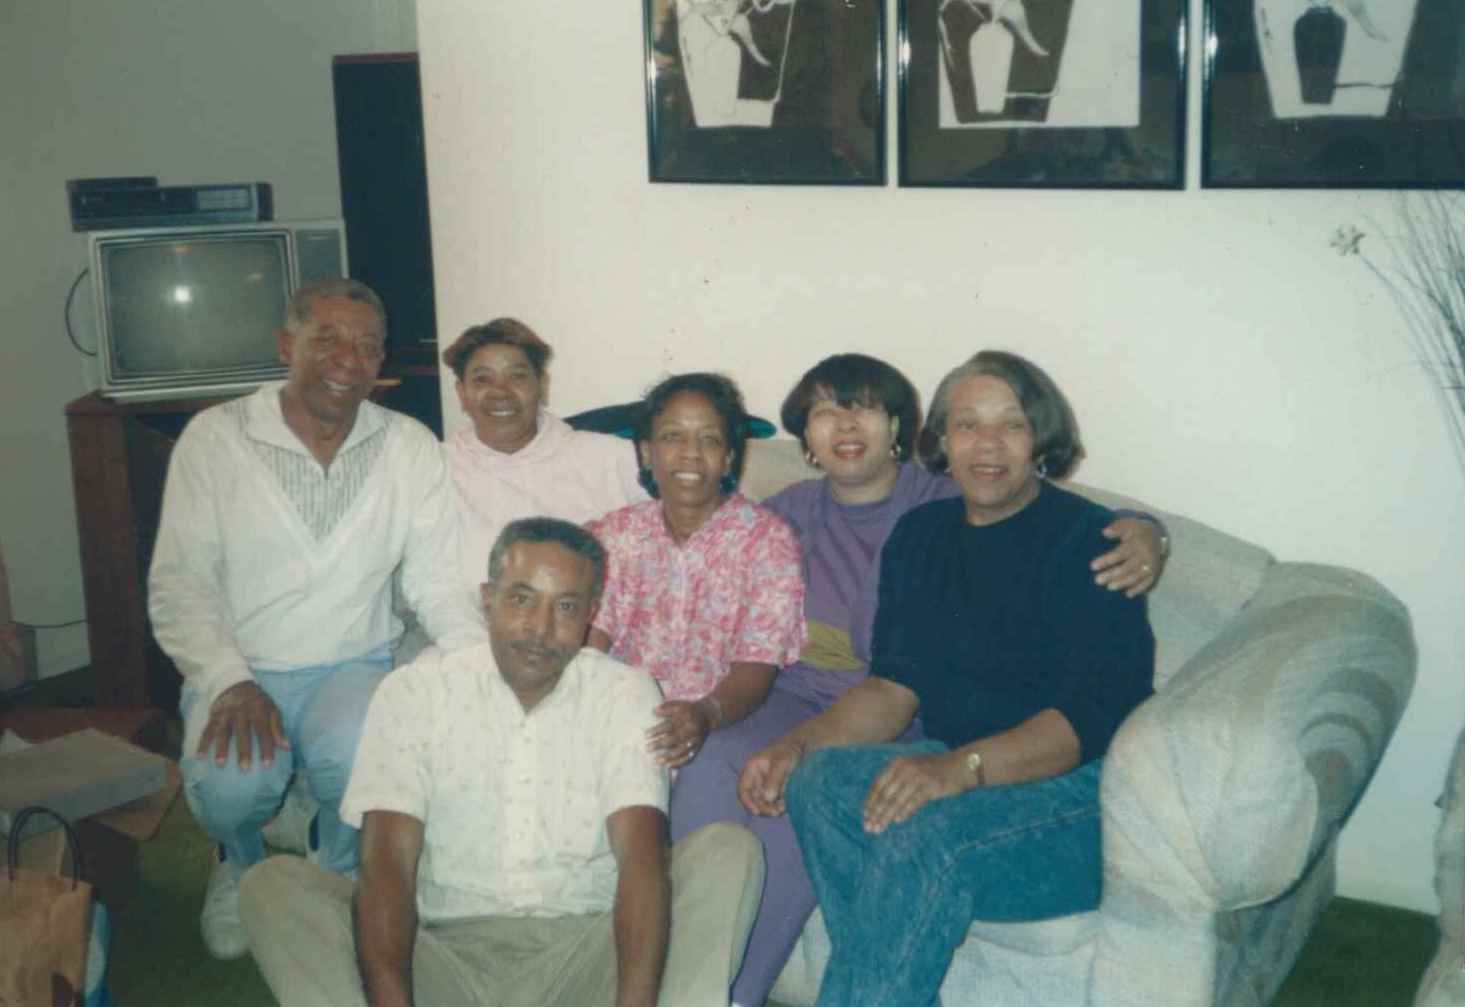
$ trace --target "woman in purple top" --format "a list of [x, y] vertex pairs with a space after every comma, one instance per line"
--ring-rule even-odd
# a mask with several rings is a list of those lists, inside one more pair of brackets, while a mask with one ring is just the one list
[[[917, 394], [908, 380], [891, 366], [859, 353], [830, 356], [806, 373], [786, 398], [780, 415], [785, 429], [800, 439], [810, 466], [824, 471], [826, 477], [794, 484], [763, 503], [793, 526], [803, 548], [808, 642], [798, 662], [782, 670], [763, 704], [732, 729], [711, 734], [698, 759], [684, 767], [671, 799], [670, 820], [673, 841], [711, 822], [733, 821], [752, 829], [764, 843], [768, 882], [732, 997], [735, 1006], [763, 1005], [816, 903], [788, 816], [765, 817], [748, 812], [737, 797], [738, 776], [747, 759], [803, 721], [823, 711], [866, 674], [876, 604], [879, 554], [897, 519], [922, 503], [961, 494], [953, 480], [909, 463], [920, 422]], [[1103, 530], [1118, 545], [1092, 563], [1098, 583], [1136, 596], [1153, 586], [1163, 563], [1162, 532], [1152, 520], [1124, 516]]]

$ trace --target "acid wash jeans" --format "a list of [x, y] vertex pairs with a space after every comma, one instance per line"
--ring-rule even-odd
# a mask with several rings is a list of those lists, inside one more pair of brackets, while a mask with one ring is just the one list
[[180, 703], [185, 729], [181, 770], [187, 803], [203, 830], [224, 847], [227, 860], [238, 875], [264, 857], [265, 851], [260, 829], [277, 812], [294, 771], [302, 772], [319, 807], [316, 822], [321, 865], [336, 872], [348, 872], [358, 865], [359, 831], [341, 821], [339, 811], [369, 703], [377, 686], [393, 666], [390, 648], [383, 647], [357, 658], [338, 663], [281, 671], [255, 671], [254, 680], [280, 709], [288, 749], [276, 749], [274, 763], [267, 767], [259, 762], [257, 746], [249, 770], [240, 770], [232, 741], [224, 765], [215, 764], [212, 753], [200, 756], [195, 751], [210, 713], [185, 681]]
[[942, 742], [927, 742], [827, 749], [809, 754], [794, 771], [787, 788], [787, 805], [830, 937], [832, 952], [821, 985], [817, 1007], [929, 1007], [938, 1003], [941, 983], [973, 920], [1022, 923], [1090, 910], [1098, 905], [1101, 882], [1099, 792], [1100, 760], [1094, 760], [1062, 776], [1025, 784], [979, 788], [951, 798], [930, 802], [909, 819], [875, 836], [864, 831], [862, 807], [875, 778], [894, 758], [947, 752]]

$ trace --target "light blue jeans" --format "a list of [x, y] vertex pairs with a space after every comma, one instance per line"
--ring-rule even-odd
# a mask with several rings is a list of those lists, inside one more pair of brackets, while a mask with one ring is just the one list
[[1101, 881], [1098, 759], [1056, 778], [1021, 785], [988, 787], [929, 803], [908, 820], [873, 836], [862, 827], [862, 804], [876, 776], [896, 757], [946, 751], [943, 743], [927, 742], [821, 750], [806, 757], [788, 782], [787, 805], [824, 917], [833, 950], [820, 987], [818, 1007], [928, 1007], [939, 1002], [940, 985], [972, 921], [1011, 922], [1038, 920], [1089, 910], [1098, 904]]
[[319, 807], [316, 828], [321, 866], [342, 873], [356, 868], [359, 850], [359, 832], [341, 821], [338, 808], [346, 787], [367, 709], [376, 687], [392, 667], [391, 648], [382, 647], [366, 655], [342, 663], [282, 671], [254, 671], [254, 679], [279, 708], [290, 749], [278, 749], [272, 766], [259, 764], [257, 747], [249, 770], [240, 770], [232, 743], [225, 764], [216, 764], [212, 755], [192, 754], [210, 712], [186, 683], [179, 703], [185, 726], [185, 754], [181, 764], [186, 799], [198, 823], [221, 846], [237, 874], [265, 857], [260, 827], [277, 812], [293, 773], [302, 772]]

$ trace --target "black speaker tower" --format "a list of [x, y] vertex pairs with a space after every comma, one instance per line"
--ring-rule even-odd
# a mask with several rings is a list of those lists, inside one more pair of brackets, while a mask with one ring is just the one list
[[441, 436], [442, 424], [436, 355], [436, 328], [430, 222], [419, 69], [417, 53], [338, 55], [332, 61], [342, 212], [345, 221], [350, 274], [380, 294], [388, 313], [389, 335], [388, 358], [382, 373], [403, 383], [380, 399], [385, 404], [419, 418]]

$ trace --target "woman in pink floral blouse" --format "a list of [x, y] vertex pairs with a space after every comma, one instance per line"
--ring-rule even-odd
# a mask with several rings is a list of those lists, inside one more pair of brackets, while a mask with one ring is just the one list
[[719, 374], [693, 373], [670, 377], [651, 390], [643, 401], [634, 432], [642, 484], [654, 499], [617, 510], [589, 525], [608, 552], [607, 582], [588, 642], [627, 663], [644, 668], [660, 682], [665, 698], [648, 741], [663, 765], [674, 768], [693, 760], [711, 731], [731, 729], [767, 697], [778, 668], [796, 660], [804, 641], [803, 588], [800, 547], [789, 525], [736, 491], [745, 452], [748, 420], [737, 385]]

